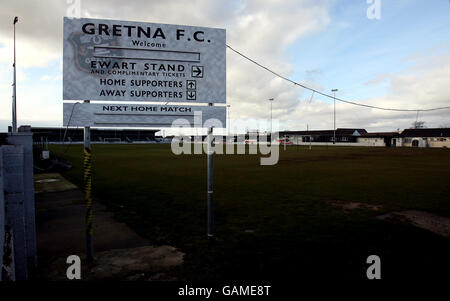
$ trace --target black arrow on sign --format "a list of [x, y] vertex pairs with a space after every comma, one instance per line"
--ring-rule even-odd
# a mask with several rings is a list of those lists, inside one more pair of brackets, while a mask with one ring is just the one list
[[193, 82], [189, 82], [188, 85], [189, 88], [193, 88], [194, 87], [194, 83]]
[[193, 66], [194, 68], [193, 73], [194, 71], [194, 76], [197, 76], [198, 77], [202, 72], [201, 68], [200, 68], [197, 66]]
[[189, 92], [188, 96], [191, 98], [192, 98], [196, 95], [192, 92]]

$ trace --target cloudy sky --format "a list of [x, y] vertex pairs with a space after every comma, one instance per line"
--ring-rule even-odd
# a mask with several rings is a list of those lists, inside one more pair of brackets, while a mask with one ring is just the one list
[[[13, 40], [13, 17], [20, 16], [17, 25], [17, 79], [18, 123], [36, 126], [62, 126], [62, 41], [63, 17], [77, 14], [81, 17], [100, 18], [225, 28], [227, 32], [227, 44], [262, 64], [291, 79], [328, 93], [334, 88], [338, 88], [337, 97], [377, 106], [407, 109], [425, 109], [450, 105], [450, 0], [380, 0], [379, 19], [368, 18], [367, 11], [375, 0], [194, 0], [187, 1], [175, 0], [79, 0], [0, 0], [0, 131], [6, 131], [11, 119]], [[310, 92], [276, 77], [227, 49], [227, 101], [231, 106], [231, 128], [265, 130], [269, 128], [270, 109], [269, 98], [273, 98], [273, 118], [279, 120], [281, 129], [300, 130], [307, 129], [331, 129], [333, 125], [333, 100], [316, 95], [312, 96]], [[337, 103], [337, 127], [352, 127], [365, 128], [370, 131], [388, 131], [410, 127], [417, 117], [415, 112], [386, 112]], [[418, 119], [424, 121], [428, 127], [450, 126], [450, 110], [419, 113]]]

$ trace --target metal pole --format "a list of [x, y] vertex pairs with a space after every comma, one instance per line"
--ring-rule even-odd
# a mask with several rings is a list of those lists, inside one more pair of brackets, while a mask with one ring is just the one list
[[207, 232], [208, 238], [212, 238], [214, 235], [214, 226], [213, 203], [213, 179], [214, 175], [213, 158], [213, 139], [212, 135], [213, 133], [213, 129], [211, 126], [208, 130], [207, 143], [208, 143], [207, 154], [207, 215], [208, 213], [207, 222]]
[[270, 103], [270, 142], [272, 142], [272, 103], [274, 99], [275, 98], [271, 98], [269, 99]]
[[333, 144], [335, 144], [336, 140], [336, 106], [335, 95], [334, 97], [334, 129], [333, 140]]
[[334, 95], [334, 127], [333, 140], [333, 144], [335, 144], [336, 140], [336, 100], [335, 95], [338, 90], [339, 89], [332, 89], [332, 91]]
[[271, 116], [270, 114], [271, 118], [269, 119], [271, 119], [270, 128], [270, 132], [272, 136], [272, 101], [270, 101], [271, 107]]
[[[90, 127], [84, 127], [84, 187], [85, 191], [86, 211], [85, 224], [86, 222], [86, 255], [88, 263], [93, 261], [93, 237], [92, 239], [93, 231], [92, 222], [93, 218], [92, 201], [91, 193], [92, 179], [92, 170], [91, 172], [92, 164], [90, 142], [91, 142]], [[89, 104], [90, 100], [85, 100], [84, 102]]]
[[[228, 130], [228, 137], [230, 134], [230, 124], [231, 120], [230, 115], [230, 105], [227, 105], [228, 113], [228, 122], [227, 126]], [[228, 138], [229, 140], [229, 137]]]
[[[309, 135], [309, 138], [310, 142], [309, 140], [310, 143], [309, 148], [310, 151], [312, 146], [311, 143], [311, 135]], [[309, 134], [309, 125], [307, 125], [307, 129], [308, 133]]]
[[415, 125], [414, 123], [414, 128], [418, 128], [418, 121], [419, 111], [417, 111]]
[[14, 70], [14, 74], [13, 95], [12, 114], [12, 131], [13, 133], [17, 132], [17, 119], [16, 100], [16, 42], [15, 25], [18, 21], [18, 17], [15, 17], [13, 22], [14, 28], [14, 66], [13, 64]]

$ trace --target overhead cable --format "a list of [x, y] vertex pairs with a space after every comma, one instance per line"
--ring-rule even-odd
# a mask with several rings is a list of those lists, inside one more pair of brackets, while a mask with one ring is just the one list
[[292, 83], [303, 88], [326, 97], [345, 103], [353, 105], [375, 109], [388, 111], [409, 112], [425, 112], [441, 110], [450, 109], [450, 107], [440, 107], [425, 109], [409, 109], [389, 108], [370, 105], [342, 99], [329, 94], [324, 93], [318, 90], [304, 85], [288, 78], [259, 63], [228, 45], [226, 45], [229, 49], [246, 59], [269, 72], [280, 78], [284, 80]]

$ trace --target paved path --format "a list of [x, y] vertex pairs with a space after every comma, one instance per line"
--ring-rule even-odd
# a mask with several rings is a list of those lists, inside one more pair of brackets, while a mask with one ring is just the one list
[[93, 208], [94, 214], [94, 232], [93, 236], [94, 242], [95, 261], [93, 265], [83, 264], [85, 249], [85, 214], [84, 195], [76, 186], [69, 182], [60, 175], [60, 174], [35, 174], [36, 222], [39, 278], [61, 280], [65, 279], [67, 265], [65, 261], [68, 255], [78, 255], [82, 260], [84, 279], [138, 279], [151, 280], [155, 279], [168, 280], [174, 278], [166, 273], [172, 268], [182, 264], [183, 254], [172, 247], [167, 246], [155, 247], [151, 246], [149, 241], [139, 236], [125, 224], [116, 221], [103, 205], [95, 203]]

